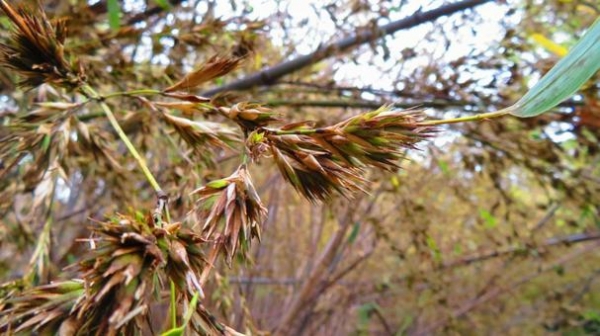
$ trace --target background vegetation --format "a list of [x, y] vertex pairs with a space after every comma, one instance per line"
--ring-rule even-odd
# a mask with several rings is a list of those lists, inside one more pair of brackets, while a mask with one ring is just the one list
[[[2, 283], [0, 330], [13, 331], [27, 322], [69, 334], [82, 325], [56, 317], [77, 306], [95, 331], [108, 327], [107, 312], [122, 312], [119, 321], [125, 321], [129, 311], [119, 304], [134, 296], [131, 307], [145, 307], [144, 297], [112, 285], [108, 271], [122, 253], [134, 258], [113, 272], [136, 278], [134, 288], [156, 288], [145, 330], [155, 334], [172, 328], [169, 311], [176, 312], [175, 326], [192, 319], [189, 332], [300, 335], [541, 334], [592, 334], [600, 332], [599, 260], [600, 196], [600, 112], [598, 74], [575, 95], [549, 113], [530, 119], [505, 118], [442, 126], [435, 131], [418, 126], [421, 116], [395, 120], [411, 130], [392, 155], [409, 157], [394, 169], [380, 156], [366, 156], [356, 162], [387, 169], [365, 169], [362, 179], [346, 172], [343, 178], [356, 182], [337, 192], [330, 174], [308, 189], [281, 168], [282, 159], [261, 147], [263, 127], [312, 120], [316, 125], [277, 126], [277, 131], [324, 128], [391, 104], [386, 110], [420, 108], [431, 119], [467, 116], [509, 107], [558, 61], [599, 15], [600, 5], [591, 1], [306, 1], [74, 1], [42, 1], [48, 19], [67, 18], [65, 42], [36, 42], [53, 50], [53, 66], [26, 73], [6, 55], [0, 71], [0, 275]], [[218, 241], [221, 226], [202, 231], [206, 218], [235, 218], [234, 209], [212, 214], [213, 204], [232, 192], [243, 201], [250, 219], [240, 241]], [[108, 107], [168, 198], [168, 214], [161, 203], [164, 199], [127, 150], [104, 108]], [[0, 41], [8, 46], [15, 24], [6, 16], [0, 17]], [[294, 143], [289, 153], [310, 153], [326, 164], [313, 144]], [[101, 287], [89, 289], [73, 278], [82, 278]], [[83, 291], [96, 294], [71, 306]], [[193, 317], [185, 313], [199, 299], [200, 305]], [[145, 225], [165, 229], [150, 232]], [[204, 297], [193, 296], [201, 286]], [[165, 263], [164, 273], [153, 273]]]

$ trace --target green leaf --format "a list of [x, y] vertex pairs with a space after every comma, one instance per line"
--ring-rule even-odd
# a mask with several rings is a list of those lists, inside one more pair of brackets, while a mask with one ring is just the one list
[[177, 327], [179, 328], [174, 328], [169, 330], [162, 333], [161, 336], [182, 336], [184, 333], [184, 328], [182, 327]]
[[199, 297], [199, 293], [197, 292], [196, 292], [191, 300], [187, 311], [184, 317], [184, 322], [183, 326], [187, 325], [191, 319], [192, 316], [196, 308], [198, 301]]
[[42, 150], [45, 152], [47, 152], [50, 146], [51, 140], [51, 136], [47, 134], [48, 135], [45, 135], [42, 141]]
[[156, 4], [164, 10], [168, 10], [170, 7], [170, 5], [168, 1], [166, 0], [155, 0]]
[[363, 331], [367, 329], [373, 311], [377, 309], [377, 304], [372, 302], [368, 302], [358, 307], [358, 329]]
[[512, 114], [518, 117], [532, 117], [544, 113], [572, 95], [590, 78], [600, 69], [600, 19], [598, 19], [565, 57], [560, 60], [549, 72], [514, 105], [510, 109]]
[[200, 293], [196, 292], [190, 302], [188, 309], [184, 318], [183, 324], [179, 327], [173, 328], [166, 331], [161, 334], [161, 336], [180, 336], [184, 335], [185, 329], [191, 318], [196, 308], [198, 301]]
[[109, 25], [111, 29], [117, 31], [120, 27], [120, 17], [121, 13], [120, 6], [118, 2], [118, 0], [108, 0], [107, 3], [108, 17], [109, 21]]
[[221, 189], [229, 185], [229, 181], [228, 181], [224, 179], [219, 179], [221, 180], [216, 180], [212, 181], [207, 184], [207, 187], [214, 189]]
[[444, 175], [450, 175], [450, 171], [449, 166], [447, 161], [442, 160], [438, 160], [438, 165], [440, 169]]
[[426, 243], [429, 249], [435, 262], [441, 262], [442, 260], [441, 252], [436, 242], [432, 237], [428, 235], [426, 239]]
[[484, 209], [480, 209], [479, 213], [481, 218], [484, 220], [484, 226], [485, 228], [490, 229], [495, 228], [497, 225], [497, 221], [493, 214], [492, 214], [488, 211]]
[[353, 244], [356, 239], [358, 236], [360, 229], [360, 222], [355, 222], [355, 223], [353, 226], [352, 230], [349, 235], [347, 240], [348, 244]]

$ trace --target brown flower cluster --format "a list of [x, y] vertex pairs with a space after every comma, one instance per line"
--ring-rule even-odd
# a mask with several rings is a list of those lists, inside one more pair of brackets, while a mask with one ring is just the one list
[[269, 109], [258, 104], [244, 103], [238, 103], [230, 107], [220, 107], [219, 111], [227, 117], [237, 123], [246, 133], [266, 126], [273, 121], [277, 121], [276, 114]]
[[219, 251], [226, 255], [227, 263], [231, 264], [234, 255], [239, 251], [243, 257], [246, 257], [252, 238], [257, 237], [260, 241], [261, 225], [267, 214], [267, 210], [263, 205], [253, 185], [246, 165], [241, 165], [236, 172], [229, 177], [211, 182], [193, 192], [200, 197], [198, 201], [199, 207], [196, 212], [196, 222], [203, 222], [202, 232], [204, 238], [215, 243]]
[[308, 199], [314, 201], [328, 200], [334, 193], [349, 197], [353, 191], [362, 190], [366, 181], [363, 176], [364, 167], [370, 166], [391, 170], [399, 168], [398, 161], [402, 159], [406, 150], [415, 148], [415, 144], [432, 135], [434, 130], [419, 123], [425, 118], [420, 110], [403, 111], [390, 109], [384, 106], [378, 110], [356, 116], [332, 126], [314, 129], [310, 123], [299, 123], [291, 124], [275, 130], [269, 129], [264, 131], [264, 141], [254, 141], [251, 152], [256, 152], [253, 148], [259, 145], [267, 144], [280, 171], [285, 179]]
[[[183, 228], [178, 224], [171, 224], [161, 228], [155, 227], [151, 216], [139, 218], [120, 215], [110, 221], [100, 223], [92, 229], [98, 236], [90, 241], [91, 249], [77, 266], [83, 280], [64, 281], [32, 288], [2, 302], [0, 316], [0, 332], [57, 332], [70, 335], [87, 333], [113, 335], [121, 334], [132, 335], [143, 326], [150, 327], [148, 317], [153, 306], [152, 294], [163, 290], [164, 285], [173, 281], [181, 297], [188, 298], [199, 292], [202, 298], [199, 276], [207, 265], [201, 249], [202, 238], [188, 229]], [[219, 323], [198, 303], [193, 319], [198, 322], [191, 327], [198, 329], [210, 327], [209, 333], [219, 333], [227, 328]]]
[[199, 158], [208, 166], [214, 166], [214, 164], [210, 151], [207, 151], [207, 145], [219, 149], [231, 149], [233, 144], [241, 142], [238, 134], [230, 128], [220, 123], [201, 120], [192, 120], [185, 118], [172, 115], [168, 113], [162, 113], [163, 120], [174, 129], [181, 138], [188, 146], [192, 148], [194, 155]]
[[0, 65], [15, 70], [22, 78], [18, 85], [27, 88], [34, 88], [44, 83], [50, 83], [60, 86], [72, 88], [78, 87], [84, 81], [84, 73], [81, 66], [76, 67], [70, 65], [65, 56], [64, 43], [66, 36], [66, 26], [64, 20], [58, 20], [52, 25], [43, 11], [39, 10], [35, 12], [21, 8], [15, 10], [4, 0], [0, 0], [0, 8], [4, 11], [15, 27], [10, 41], [0, 44]]

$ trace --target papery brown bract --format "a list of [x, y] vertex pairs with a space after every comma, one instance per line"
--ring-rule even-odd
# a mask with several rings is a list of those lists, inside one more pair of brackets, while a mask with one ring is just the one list
[[361, 190], [365, 180], [361, 177], [362, 172], [359, 168], [351, 166], [341, 161], [336, 162], [329, 152], [312, 150], [306, 147], [313, 147], [315, 143], [309, 138], [300, 136], [295, 144], [291, 145], [278, 137], [270, 137], [273, 158], [283, 176], [292, 186], [309, 200], [314, 201], [324, 201], [329, 199], [336, 193], [348, 197], [354, 192]]
[[270, 109], [257, 104], [245, 103], [238, 103], [229, 108], [225, 107], [220, 107], [219, 110], [228, 118], [234, 121], [246, 132], [255, 130], [266, 126], [274, 121], [278, 121], [276, 114]]

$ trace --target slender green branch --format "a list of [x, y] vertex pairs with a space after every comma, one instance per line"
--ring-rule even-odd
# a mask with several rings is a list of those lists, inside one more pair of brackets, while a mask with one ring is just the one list
[[315, 134], [323, 131], [319, 128], [315, 129], [310, 128], [312, 129], [307, 129], [287, 130], [269, 130], [270, 133], [276, 135], [308, 135]]
[[487, 113], [478, 114], [476, 115], [457, 118], [452, 119], [432, 120], [428, 120], [420, 122], [419, 121], [419, 125], [426, 126], [433, 126], [449, 124], [460, 123], [465, 122], [480, 121], [492, 119], [501, 117], [507, 115], [511, 112], [511, 108], [507, 108], [499, 111]]
[[133, 155], [149, 183], [150, 183], [156, 192], [162, 191], [160, 186], [150, 171], [146, 164], [144, 159], [143, 159], [120, 126], [109, 106], [101, 100], [102, 98], [93, 88], [86, 84], [80, 88], [86, 96], [92, 99], [98, 100], [99, 103], [102, 109], [120, 138], [125, 144], [129, 152]]
[[126, 96], [145, 95], [151, 95], [160, 94], [161, 92], [160, 90], [148, 89], [139, 89], [137, 90], [118, 92], [111, 93], [103, 96], [101, 97], [105, 99], [122, 96]]
[[176, 300], [176, 289], [173, 280], [171, 280], [170, 283], [170, 295], [171, 303], [170, 301], [171, 307], [171, 316], [172, 328], [177, 328], [177, 321]]

